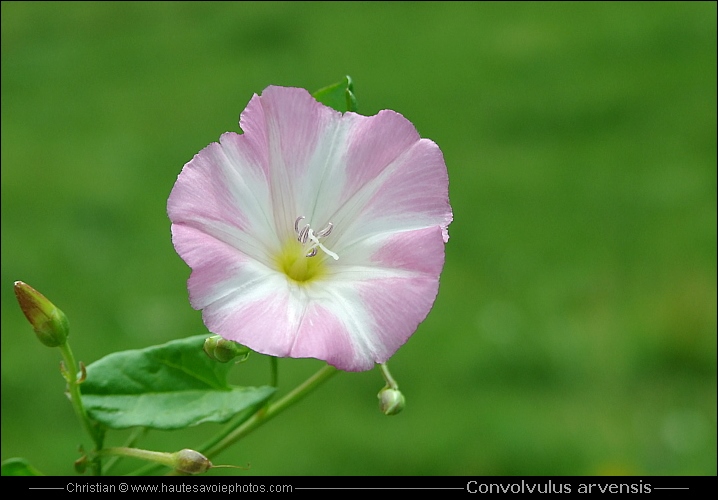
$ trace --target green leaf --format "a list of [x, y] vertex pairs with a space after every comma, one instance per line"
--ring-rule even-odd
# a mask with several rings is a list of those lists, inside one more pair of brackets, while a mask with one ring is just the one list
[[126, 351], [110, 354], [87, 367], [87, 377], [81, 387], [83, 403], [90, 417], [110, 428], [118, 429], [137, 426], [168, 430], [192, 426], [207, 422], [224, 422], [241, 411], [259, 406], [268, 400], [276, 390], [272, 387], [235, 387], [227, 385], [226, 376], [233, 363], [224, 364], [211, 360], [202, 349], [206, 335], [202, 335], [178, 340], [144, 349]]
[[338, 111], [343, 112], [350, 111], [357, 112], [357, 103], [353, 88], [353, 82], [350, 76], [346, 76], [343, 80], [337, 83], [318, 90], [312, 94], [315, 99], [324, 104]]
[[24, 458], [10, 458], [2, 461], [1, 468], [1, 476], [42, 476], [43, 474], [34, 467]]

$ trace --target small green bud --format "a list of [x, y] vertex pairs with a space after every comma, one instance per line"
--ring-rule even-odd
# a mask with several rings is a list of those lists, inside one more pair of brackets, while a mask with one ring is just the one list
[[405, 398], [399, 390], [388, 387], [384, 387], [378, 394], [378, 396], [380, 409], [386, 416], [395, 415], [401, 412], [405, 405]]
[[42, 294], [25, 283], [17, 280], [14, 284], [15, 293], [21, 309], [32, 326], [40, 342], [49, 347], [55, 347], [65, 344], [69, 332], [69, 326], [68, 321], [64, 313], [59, 309]]
[[198, 452], [190, 449], [184, 449], [172, 454], [173, 459], [172, 461], [174, 470], [180, 473], [195, 475], [194, 474], [202, 474], [214, 466], [205, 456]]
[[226, 363], [236, 358], [241, 357], [237, 362], [242, 362], [246, 360], [250, 353], [250, 349], [233, 341], [227, 340], [218, 335], [217, 335], [206, 338], [203, 348], [206, 354], [212, 359], [224, 363]]

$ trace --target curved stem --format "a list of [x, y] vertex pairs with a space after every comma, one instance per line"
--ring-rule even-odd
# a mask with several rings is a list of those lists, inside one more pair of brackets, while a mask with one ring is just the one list
[[[95, 451], [99, 451], [102, 447], [103, 443], [103, 433], [91, 422], [83, 405], [79, 387], [82, 380], [78, 380], [78, 366], [68, 342], [59, 346], [61, 352], [64, 359], [64, 363], [62, 369], [63, 375], [67, 383], [67, 392], [74, 410], [80, 420], [83, 427], [92, 439], [95, 446]], [[94, 475], [101, 475], [101, 463], [99, 458], [91, 460], [91, 467]], [[84, 376], [84, 366], [83, 368], [83, 378]]]
[[[327, 364], [299, 386], [274, 403], [263, 407], [258, 410], [249, 418], [245, 418], [246, 414], [240, 414], [235, 423], [230, 425], [203, 446], [199, 448], [199, 452], [210, 458], [224, 450], [249, 433], [299, 401], [340, 370]], [[131, 475], [143, 475], [152, 474], [160, 470], [161, 464], [149, 464], [131, 473]]]
[[317, 387], [334, 375], [338, 370], [332, 366], [326, 365], [303, 383], [278, 401], [263, 408], [258, 411], [241, 425], [232, 431], [217, 443], [211, 446], [207, 450], [202, 451], [207, 457], [211, 457], [221, 452], [235, 442], [283, 411], [299, 401]]
[[392, 376], [386, 363], [381, 363], [380, 367], [382, 374], [386, 382], [388, 387], [392, 389], [398, 389], [398, 385]]

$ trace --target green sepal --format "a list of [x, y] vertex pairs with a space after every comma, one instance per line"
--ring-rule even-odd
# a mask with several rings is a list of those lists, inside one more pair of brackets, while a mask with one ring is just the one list
[[315, 99], [323, 104], [341, 112], [351, 111], [356, 113], [357, 109], [357, 102], [353, 88], [353, 82], [350, 76], [347, 75], [342, 81], [318, 90], [312, 94]]
[[224, 422], [248, 408], [257, 408], [268, 400], [276, 390], [272, 387], [237, 387], [228, 385], [225, 377], [234, 364], [224, 364], [213, 361], [203, 351], [206, 334], [173, 341], [144, 349], [124, 351], [111, 354], [87, 366], [87, 377], [81, 388], [83, 404], [91, 418], [109, 428], [118, 429], [138, 426], [167, 430], [188, 427], [207, 422]]

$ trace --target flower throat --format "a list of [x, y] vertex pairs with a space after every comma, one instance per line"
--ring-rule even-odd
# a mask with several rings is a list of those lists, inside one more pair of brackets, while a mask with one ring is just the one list
[[288, 277], [297, 282], [302, 283], [307, 282], [325, 273], [324, 258], [315, 259], [320, 250], [335, 260], [339, 259], [338, 255], [330, 250], [319, 241], [329, 236], [334, 226], [330, 221], [325, 227], [315, 233], [308, 223], [300, 229], [300, 222], [306, 217], [300, 216], [295, 220], [294, 227], [296, 239], [291, 240], [283, 247], [278, 259], [279, 267]]

